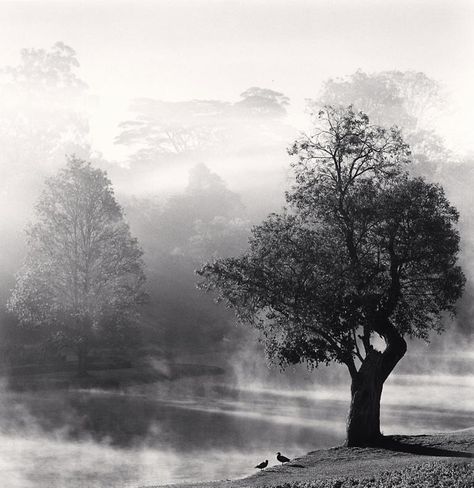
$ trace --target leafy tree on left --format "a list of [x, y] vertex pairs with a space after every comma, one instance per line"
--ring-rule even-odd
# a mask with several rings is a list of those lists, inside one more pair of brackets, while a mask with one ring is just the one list
[[88, 367], [88, 355], [92, 346], [98, 340], [115, 335], [116, 340], [138, 318], [138, 307], [145, 298], [144, 288], [145, 278], [141, 250], [136, 239], [132, 237], [121, 208], [115, 200], [112, 185], [105, 172], [92, 167], [90, 163], [71, 156], [64, 168], [55, 176], [48, 179], [36, 207], [37, 222], [28, 228], [28, 252], [25, 264], [18, 274], [15, 286], [8, 304], [9, 309], [16, 314], [21, 324], [27, 326], [48, 327], [54, 340], [61, 346], [71, 348], [77, 353], [79, 375], [86, 375]]

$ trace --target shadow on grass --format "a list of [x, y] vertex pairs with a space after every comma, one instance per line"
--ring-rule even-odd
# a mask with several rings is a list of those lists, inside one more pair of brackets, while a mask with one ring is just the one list
[[436, 447], [404, 442], [396, 438], [390, 437], [384, 437], [380, 442], [379, 447], [392, 451], [399, 452], [421, 455], [422, 456], [448, 457], [465, 458], [473, 458], [474, 456], [472, 452], [452, 450]]

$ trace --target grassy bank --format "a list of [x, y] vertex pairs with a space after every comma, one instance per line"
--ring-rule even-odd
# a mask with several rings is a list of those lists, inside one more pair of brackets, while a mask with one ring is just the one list
[[338, 447], [311, 452], [282, 466], [271, 466], [245, 479], [191, 484], [173, 485], [182, 488], [334, 488], [466, 488], [474, 487], [474, 475], [472, 462], [474, 443], [474, 429], [468, 429], [450, 433], [415, 436], [389, 436], [382, 447], [372, 448], [356, 448]]
[[390, 471], [385, 471], [379, 474], [373, 476], [360, 478], [354, 477], [344, 477], [318, 481], [286, 482], [282, 484], [274, 485], [274, 488], [437, 488], [472, 488], [474, 485], [474, 474], [472, 464], [465, 462], [455, 462], [445, 463], [437, 461], [408, 467], [401, 469]]

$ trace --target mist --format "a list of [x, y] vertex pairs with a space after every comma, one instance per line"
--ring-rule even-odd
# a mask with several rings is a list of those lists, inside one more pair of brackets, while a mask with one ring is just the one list
[[[470, 132], [473, 72], [466, 60], [472, 58], [472, 5], [464, 1], [454, 10], [439, 2], [386, 2], [385, 7], [369, 1], [333, 5], [328, 2], [205, 2], [95, 2], [59, 4], [45, 1], [4, 3], [0, 20], [0, 236], [0, 481], [12, 488], [72, 487], [131, 487], [243, 477], [252, 473], [258, 460], [273, 458], [278, 450], [295, 457], [311, 450], [343, 444], [351, 380], [344, 366], [333, 364], [312, 370], [304, 364], [283, 370], [267, 361], [259, 332], [238, 323], [233, 312], [196, 287], [196, 269], [216, 258], [238, 256], [246, 250], [252, 227], [285, 205], [285, 193], [294, 181], [287, 149], [300, 134], [310, 132], [319, 107], [325, 104], [350, 105], [367, 113], [373, 122], [385, 126], [398, 125], [411, 147], [415, 174], [442, 185], [450, 202], [459, 210], [460, 262], [467, 280], [463, 297], [456, 304], [456, 317], [444, 317], [444, 334], [432, 333], [428, 342], [411, 337], [408, 352], [384, 386], [381, 424], [384, 434], [446, 432], [471, 427], [474, 421], [472, 326], [474, 311], [474, 148]], [[75, 155], [107, 173], [130, 230], [143, 251], [147, 299], [128, 347], [111, 345], [95, 348], [89, 379], [76, 379], [74, 351], [56, 349], [46, 329], [22, 327], [7, 305], [28, 249], [27, 227], [37, 219], [35, 207], [48, 179], [64, 167], [68, 155]]]

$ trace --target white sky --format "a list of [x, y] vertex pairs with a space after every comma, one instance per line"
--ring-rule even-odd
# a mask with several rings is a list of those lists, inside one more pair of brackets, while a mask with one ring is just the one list
[[348, 75], [359, 69], [370, 72], [390, 69], [423, 71], [429, 76], [445, 83], [453, 98], [452, 116], [444, 122], [444, 131], [450, 142], [459, 144], [465, 149], [473, 149], [470, 125], [474, 106], [474, 1], [340, 0], [255, 0], [251, 1], [183, 0], [130, 1], [126, 2], [89, 0], [35, 1], [17, 0], [13, 2], [0, 0], [0, 65], [17, 64], [22, 47], [48, 48], [60, 40], [74, 48], [81, 64], [80, 74], [100, 100], [100, 108], [93, 121], [92, 128], [99, 147], [112, 155], [111, 142], [131, 98], [145, 96], [171, 100], [202, 98], [235, 100], [242, 91], [253, 85], [280, 90], [291, 98], [296, 119], [302, 110], [304, 98], [316, 96], [322, 81], [330, 77]]

